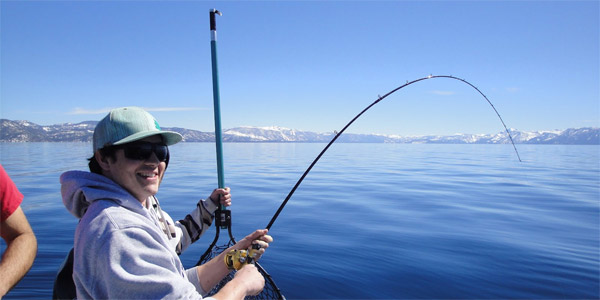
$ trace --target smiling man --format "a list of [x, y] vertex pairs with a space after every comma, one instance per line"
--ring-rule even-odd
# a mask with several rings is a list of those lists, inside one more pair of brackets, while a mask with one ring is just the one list
[[[178, 133], [162, 130], [155, 119], [141, 108], [127, 107], [112, 110], [95, 128], [93, 143], [94, 154], [90, 159], [90, 172], [70, 171], [61, 175], [61, 189], [64, 204], [71, 213], [81, 220], [76, 229], [73, 256], [73, 278], [78, 299], [118, 298], [125, 299], [144, 298], [199, 299], [230, 272], [224, 261], [227, 250], [206, 264], [186, 270], [177, 255], [199, 237], [211, 223], [215, 209], [219, 203], [226, 205], [231, 205], [229, 189], [216, 189], [207, 200], [200, 200], [194, 212], [175, 224], [168, 214], [162, 210], [155, 195], [158, 191], [170, 158], [169, 147], [183, 140]], [[253, 265], [248, 264], [238, 271], [233, 280], [212, 297], [219, 299], [240, 299], [260, 292], [264, 285], [264, 279]], [[247, 249], [254, 244], [260, 244], [259, 256], [263, 254], [272, 239], [265, 230], [256, 230], [230, 248], [238, 250]]]

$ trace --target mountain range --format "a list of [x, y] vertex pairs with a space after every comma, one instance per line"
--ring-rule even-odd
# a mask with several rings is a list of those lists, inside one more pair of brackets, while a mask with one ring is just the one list
[[[0, 142], [91, 142], [97, 121], [87, 121], [75, 124], [69, 123], [45, 126], [26, 121], [14, 121], [0, 118]], [[338, 142], [355, 143], [412, 143], [461, 144], [503, 144], [511, 143], [505, 131], [493, 134], [468, 134], [413, 136], [408, 136], [373, 134], [362, 134], [344, 133], [339, 137]], [[328, 142], [335, 136], [336, 132], [320, 133], [277, 127], [257, 127], [246, 126], [223, 130], [223, 142]], [[594, 127], [572, 128], [563, 130], [541, 131], [522, 131], [511, 129], [510, 131], [515, 143], [524, 144], [561, 144], [600, 145], [600, 128]], [[214, 142], [214, 133], [175, 127], [161, 129], [181, 133], [185, 142]]]

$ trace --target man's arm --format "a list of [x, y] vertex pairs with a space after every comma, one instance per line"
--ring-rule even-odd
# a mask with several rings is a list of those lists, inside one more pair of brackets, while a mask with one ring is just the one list
[[181, 237], [176, 247], [176, 252], [180, 254], [187, 249], [189, 245], [190, 245], [199, 239], [211, 225], [214, 218], [214, 214], [218, 207], [218, 205], [223, 205], [227, 207], [231, 205], [231, 196], [229, 187], [224, 189], [215, 189], [209, 197], [205, 200], [200, 200], [197, 205], [195, 210], [186, 216], [185, 219], [177, 221], [175, 225], [182, 232]]
[[31, 267], [37, 253], [37, 241], [35, 236], [25, 215], [20, 206], [5, 221], [0, 224], [0, 234], [7, 244], [6, 250], [2, 256], [0, 264], [0, 297], [3, 296], [22, 279]]

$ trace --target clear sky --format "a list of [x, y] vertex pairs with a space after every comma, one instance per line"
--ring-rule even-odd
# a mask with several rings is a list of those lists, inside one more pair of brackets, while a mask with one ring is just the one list
[[[489, 97], [509, 127], [521, 130], [546, 130], [600, 126], [599, 1], [173, 1], [13, 1], [1, 0], [1, 68], [0, 117], [12, 120], [27, 120], [43, 125], [101, 119], [111, 107], [141, 106], [151, 111], [163, 127], [181, 127], [206, 131], [213, 131], [209, 9], [216, 8], [223, 12], [223, 17], [217, 17], [218, 53], [223, 129], [241, 126], [275, 126], [320, 132], [339, 130], [355, 115], [379, 96], [406, 82], [429, 75], [452, 75], [468, 80]], [[407, 87], [378, 104], [351, 127], [348, 132], [410, 135], [501, 132], [503, 128], [492, 109], [477, 92], [463, 83], [448, 79], [430, 79]]]

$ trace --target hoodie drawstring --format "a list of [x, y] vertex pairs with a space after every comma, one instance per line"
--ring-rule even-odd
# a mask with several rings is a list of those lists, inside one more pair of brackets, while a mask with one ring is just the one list
[[169, 224], [164, 215], [157, 198], [154, 196], [151, 197], [154, 199], [153, 206], [159, 214], [159, 221], [161, 221], [164, 228], [163, 229], [164, 233], [167, 235], [169, 240], [170, 240], [176, 237], [176, 235], [175, 228], [173, 224]]

